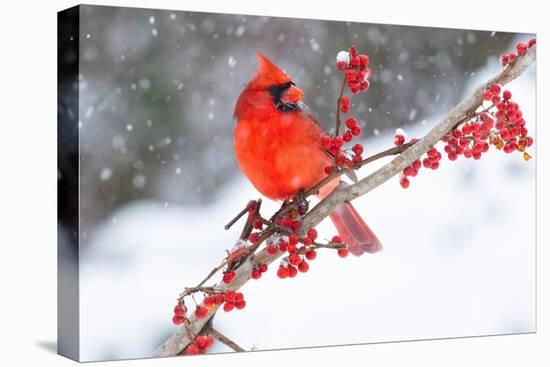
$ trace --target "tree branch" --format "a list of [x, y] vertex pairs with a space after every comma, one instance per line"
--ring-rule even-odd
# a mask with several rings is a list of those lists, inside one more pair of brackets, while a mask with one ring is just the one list
[[[303, 231], [316, 226], [339, 205], [345, 202], [350, 201], [369, 192], [390, 179], [423, 155], [457, 124], [472, 113], [481, 105], [484, 91], [488, 86], [494, 83], [507, 84], [521, 75], [536, 59], [536, 45], [529, 48], [526, 54], [517, 58], [515, 62], [506, 66], [499, 74], [481, 85], [471, 94], [466, 97], [447, 114], [426, 136], [407, 147], [396, 157], [384, 166], [352, 185], [345, 185], [341, 184], [327, 197], [321, 201], [310, 211], [303, 218], [301, 227]], [[230, 284], [221, 283], [213, 287], [218, 291], [238, 290], [251, 279], [252, 270], [257, 263], [270, 264], [284, 254], [280, 252], [272, 256], [265, 248], [252, 257], [248, 257], [235, 271], [237, 275]], [[191, 342], [185, 327], [181, 327], [171, 336], [155, 351], [154, 356], [173, 356], [178, 354]], [[189, 327], [193, 333], [198, 334], [219, 309], [212, 310], [206, 317], [198, 320], [193, 313], [189, 317]]]

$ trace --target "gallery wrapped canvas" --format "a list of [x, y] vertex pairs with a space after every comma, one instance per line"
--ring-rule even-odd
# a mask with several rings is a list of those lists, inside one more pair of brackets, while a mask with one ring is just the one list
[[78, 361], [91, 361], [266, 350], [535, 332], [535, 176], [536, 144], [535, 87], [536, 37], [532, 34], [210, 13], [81, 5], [58, 13], [58, 353]]

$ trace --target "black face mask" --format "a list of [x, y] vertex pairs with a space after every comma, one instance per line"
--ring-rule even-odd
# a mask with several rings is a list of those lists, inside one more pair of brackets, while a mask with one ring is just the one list
[[285, 103], [281, 100], [283, 93], [293, 85], [295, 85], [294, 81], [282, 84], [276, 85], [268, 88], [268, 90], [271, 95], [273, 99], [274, 104], [276, 105], [277, 109], [283, 112], [300, 111], [302, 110], [302, 103]]

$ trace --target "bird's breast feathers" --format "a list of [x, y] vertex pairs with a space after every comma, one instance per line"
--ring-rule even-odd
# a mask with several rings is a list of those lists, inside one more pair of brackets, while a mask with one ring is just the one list
[[324, 167], [330, 164], [330, 159], [322, 150], [319, 145], [321, 130], [314, 121], [307, 121], [287, 113], [284, 117], [266, 121], [266, 120], [247, 119], [238, 121], [235, 129], [234, 142], [236, 155], [239, 166], [255, 187], [264, 195], [273, 199], [285, 199], [291, 197], [300, 189], [305, 189], [313, 185], [324, 177]]

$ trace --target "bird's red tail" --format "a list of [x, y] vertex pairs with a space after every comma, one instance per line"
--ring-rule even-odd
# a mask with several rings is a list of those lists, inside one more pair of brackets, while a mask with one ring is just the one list
[[345, 203], [338, 206], [330, 215], [330, 217], [334, 224], [340, 236], [348, 246], [351, 253], [356, 256], [360, 256], [366, 252], [373, 253], [383, 250], [383, 248], [380, 242], [376, 236], [357, 212], [351, 203]]

